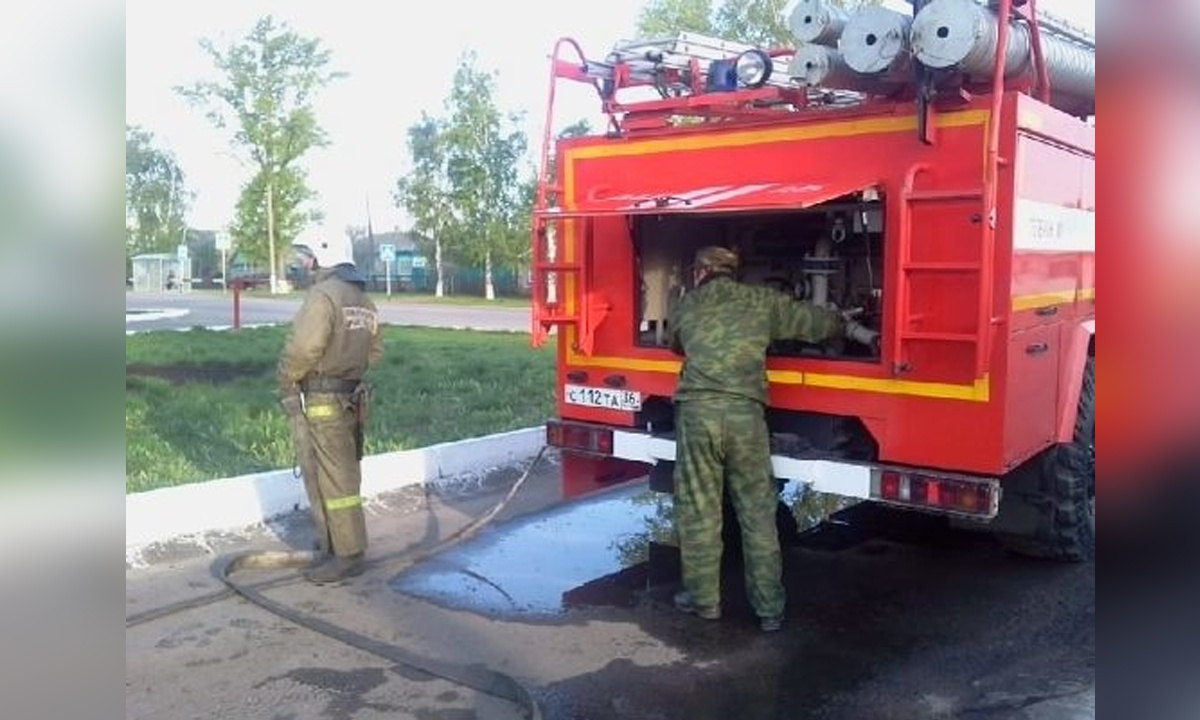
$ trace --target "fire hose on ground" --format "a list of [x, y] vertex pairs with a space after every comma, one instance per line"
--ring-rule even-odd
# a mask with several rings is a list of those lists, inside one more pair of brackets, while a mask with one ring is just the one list
[[[257, 584], [240, 584], [232, 576], [244, 571], [299, 569], [310, 565], [319, 557], [314, 551], [246, 551], [220, 557], [212, 564], [212, 574], [226, 586], [224, 590], [128, 616], [126, 622], [127, 629], [148, 622], [216, 602], [236, 595], [285, 620], [386, 660], [513, 703], [521, 708], [530, 720], [541, 720], [541, 712], [530, 691], [513, 677], [478, 664], [466, 665], [426, 657], [395, 644], [385, 642], [342, 627], [269, 598], [263, 593], [267, 589], [297, 582], [301, 577], [295, 573]], [[427, 549], [368, 561], [366, 571], [385, 569], [393, 573], [403, 572], [453, 545], [474, 535], [505, 509], [544, 457], [547, 447], [543, 446], [503, 498], [484, 514]]]

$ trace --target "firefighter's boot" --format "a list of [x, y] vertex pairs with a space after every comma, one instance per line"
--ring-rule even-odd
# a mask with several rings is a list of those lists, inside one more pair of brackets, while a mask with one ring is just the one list
[[342, 556], [331, 556], [303, 574], [309, 581], [319, 585], [335, 584], [347, 578], [359, 575], [365, 570], [364, 553], [359, 553], [354, 555]]

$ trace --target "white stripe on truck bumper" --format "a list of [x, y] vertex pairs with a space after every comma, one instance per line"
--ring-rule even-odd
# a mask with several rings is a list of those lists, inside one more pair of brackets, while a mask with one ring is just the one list
[[[872, 470], [869, 466], [826, 460], [807, 460], [772, 454], [771, 460], [775, 477], [786, 480], [793, 480], [810, 485], [811, 489], [819, 492], [863, 499], [871, 497]], [[651, 464], [661, 461], [676, 461], [675, 442], [669, 439], [638, 433], [613, 430], [613, 457]]]

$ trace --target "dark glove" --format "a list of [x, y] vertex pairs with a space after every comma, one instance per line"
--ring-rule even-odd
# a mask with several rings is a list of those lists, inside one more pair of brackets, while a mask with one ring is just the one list
[[289, 417], [298, 417], [303, 415], [304, 411], [301, 397], [298, 393], [294, 394], [285, 395], [280, 398], [280, 404], [285, 414]]

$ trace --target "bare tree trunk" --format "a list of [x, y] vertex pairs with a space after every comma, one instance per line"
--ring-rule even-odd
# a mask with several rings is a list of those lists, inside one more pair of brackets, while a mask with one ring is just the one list
[[436, 274], [435, 297], [441, 298], [444, 294], [444, 286], [443, 279], [444, 275], [443, 268], [443, 258], [442, 245], [439, 238], [435, 238], [435, 270]]
[[271, 294], [279, 293], [276, 263], [276, 254], [274, 220], [273, 203], [274, 185], [273, 180], [273, 176], [269, 176], [267, 184], [267, 214], [268, 248], [270, 272], [269, 279]]
[[487, 300], [495, 300], [495, 291], [493, 279], [493, 267], [491, 250], [485, 254], [485, 296]]

